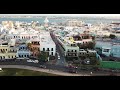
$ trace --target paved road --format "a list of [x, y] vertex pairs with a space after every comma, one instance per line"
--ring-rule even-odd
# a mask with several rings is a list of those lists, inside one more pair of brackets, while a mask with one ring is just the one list
[[[50, 73], [62, 76], [84, 76], [81, 74], [72, 74], [60, 71], [55, 70], [43, 69], [36, 67], [23, 65], [0, 65], [0, 68], [16, 68], [25, 69], [37, 71], [43, 72]], [[86, 76], [88, 75], [83, 75]]]
[[[34, 67], [37, 68], [34, 70], [38, 70], [36, 69], [41, 70], [39, 67], [40, 63], [37, 64], [33, 63], [29, 63], [24, 60], [21, 61], [15, 62], [16, 61], [11, 61], [1, 62], [0, 60], [0, 67], [2, 65], [7, 66], [11, 65], [14, 66], [22, 66], [20, 65], [27, 67], [25, 66]], [[100, 76], [110, 75], [110, 72], [102, 71], [95, 71], [91, 70], [85, 71], [87, 70], [81, 70], [79, 67], [76, 71], [79, 73], [75, 75], [83, 76]], [[58, 72], [59, 73], [60, 72], [69, 74], [69, 76], [73, 76], [75, 74], [72, 74], [68, 72], [69, 70], [70, 69], [64, 66], [58, 65], [57, 65], [43, 64], [47, 66], [46, 67], [45, 71], [46, 69], [54, 72]], [[118, 73], [116, 74], [120, 76], [120, 73]], [[90, 72], [93, 72], [93, 74], [91, 75]], [[21, 68], [23, 67], [19, 67]]]
[[60, 56], [60, 60], [57, 59], [56, 65], [66, 66], [67, 65], [67, 61], [66, 63], [63, 50], [61, 46], [58, 42], [57, 38], [54, 36], [53, 31], [50, 32], [52, 38], [56, 45], [57, 52], [58, 52]]

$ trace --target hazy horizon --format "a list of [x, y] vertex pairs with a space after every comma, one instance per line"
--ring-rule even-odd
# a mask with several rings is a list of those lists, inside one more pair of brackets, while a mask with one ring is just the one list
[[112, 17], [115, 16], [113, 17], [117, 16], [118, 17], [119, 16], [120, 18], [120, 14], [0, 14], [0, 16], [96, 16], [105, 17], [103, 16], [107, 17], [105, 16]]
[[31, 16], [29, 17], [34, 16], [43, 16], [50, 17], [54, 16], [59, 17], [68, 17], [66, 16], [71, 17], [84, 17], [97, 18], [97, 17], [100, 18], [113, 19], [120, 19], [120, 14], [0, 14], [0, 16], [6, 16], [4, 17], [11, 16], [22, 16], [20, 17], [25, 16]]

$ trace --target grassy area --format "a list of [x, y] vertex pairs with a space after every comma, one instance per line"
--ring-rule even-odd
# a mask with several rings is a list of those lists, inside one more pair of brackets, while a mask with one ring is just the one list
[[42, 72], [29, 70], [23, 69], [9, 68], [3, 68], [3, 71], [0, 72], [0, 76], [59, 76], [54, 74], [44, 73]]
[[120, 62], [110, 61], [101, 61], [100, 63], [100, 67], [105, 68], [111, 68], [116, 69], [120, 69]]

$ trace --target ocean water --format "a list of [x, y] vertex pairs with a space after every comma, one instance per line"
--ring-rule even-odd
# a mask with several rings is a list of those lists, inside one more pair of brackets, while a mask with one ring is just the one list
[[[0, 23], [3, 21], [22, 21], [30, 23], [32, 21], [39, 21], [40, 23], [44, 23], [45, 18], [0, 18]], [[85, 19], [86, 18], [82, 19], [82, 18], [78, 20], [80, 20], [86, 22], [84, 23], [89, 23], [93, 24], [101, 22], [104, 23], [111, 23], [112, 21], [117, 22], [119, 22], [120, 20], [116, 20], [112, 19], [114, 20], [110, 19], [107, 20], [103, 19], [87, 19], [89, 18]], [[48, 18], [49, 22], [52, 23], [54, 22], [59, 23], [64, 22], [67, 20], [65, 19], [53, 19], [49, 18], [51, 19]]]

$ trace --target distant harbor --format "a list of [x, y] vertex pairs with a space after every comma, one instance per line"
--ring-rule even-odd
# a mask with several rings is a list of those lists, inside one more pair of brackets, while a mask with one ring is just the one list
[[[43, 23], [44, 19], [45, 18], [40, 17], [36, 18], [30, 18], [32, 17], [28, 18], [30, 17], [26, 18], [18, 18], [14, 17], [16, 18], [0, 18], [0, 23], [3, 21], [22, 21], [30, 23], [32, 21], [39, 21], [39, 23]], [[100, 18], [96, 19], [93, 19], [89, 18], [91, 19], [87, 18], [86, 19], [84, 18], [79, 18], [78, 20], [84, 21], [84, 22], [88, 23], [95, 24], [99, 22], [106, 23], [118, 22], [119, 20], [111, 19], [105, 20], [107, 19], [102, 18], [104, 19], [98, 19]], [[68, 18], [61, 18], [63, 19], [55, 18], [49, 18], [49, 22], [52, 23], [54, 22], [59, 23], [65, 22], [67, 19]]]

